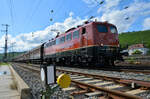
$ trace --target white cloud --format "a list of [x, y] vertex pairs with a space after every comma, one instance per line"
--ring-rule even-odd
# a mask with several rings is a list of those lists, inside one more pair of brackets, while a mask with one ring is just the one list
[[99, 2], [97, 0], [82, 0], [90, 6], [88, 7], [92, 7], [94, 6]]
[[[106, 4], [100, 9], [104, 9], [106, 10], [101, 10], [103, 13], [102, 17], [101, 15], [101, 20], [103, 21], [107, 21], [114, 24], [118, 27], [119, 32], [124, 32], [128, 30], [132, 25], [139, 17], [149, 15], [150, 13], [150, 3], [142, 2], [138, 2], [136, 1], [130, 4], [129, 5], [127, 9], [120, 9], [120, 11], [117, 7], [117, 5], [119, 5], [120, 0], [112, 0], [114, 1], [106, 2]], [[112, 4], [111, 6], [112, 2], [114, 2], [113, 6]], [[110, 0], [106, 0], [108, 1]]]
[[148, 18], [147, 18], [144, 20], [143, 27], [144, 30], [150, 29], [150, 17]]
[[101, 4], [100, 7], [97, 11], [99, 13], [102, 11], [109, 12], [107, 11], [111, 11], [111, 10], [116, 8], [120, 2], [122, 0], [105, 0], [105, 2], [102, 6]]
[[[38, 31], [27, 33], [23, 33], [15, 37], [13, 37], [10, 35], [8, 36], [9, 40], [8, 42], [8, 46], [11, 46], [12, 43], [15, 42], [14, 47], [15, 51], [24, 51], [32, 49], [32, 48], [37, 46], [41, 44], [41, 42], [45, 42], [56, 36], [57, 32], [63, 33], [70, 28], [74, 27], [83, 23], [86, 19], [83, 20], [78, 17], [74, 18], [71, 16], [73, 16], [73, 12], [70, 12], [69, 15], [69, 17], [64, 20], [65, 21], [61, 23], [59, 22], [54, 23], [54, 24], [47, 27], [43, 30], [42, 31]], [[4, 47], [5, 35], [1, 37], [0, 42], [0, 47]], [[2, 52], [1, 49], [0, 52]]]
[[123, 11], [115, 10], [117, 11], [113, 11], [109, 13], [104, 13], [100, 19], [102, 21], [109, 21], [107, 22], [112, 23], [116, 25], [118, 29], [119, 32], [122, 32], [126, 30], [131, 26], [129, 25], [133, 25], [131, 24], [136, 20], [133, 18], [132, 17], [127, 20], [125, 20], [125, 12]]
[[71, 17], [75, 14], [72, 12], [70, 12], [69, 15]]
[[[135, 21], [142, 16], [145, 16], [150, 15], [150, 2], [146, 2], [141, 0], [136, 0], [132, 1], [127, 5], [121, 5], [124, 6], [128, 6], [127, 10], [122, 8], [122, 10], [120, 4], [126, 1], [120, 0], [104, 0], [104, 2], [97, 11], [98, 15], [100, 13], [102, 13], [102, 16], [98, 17], [98, 20], [101, 21], [107, 21], [111, 23], [116, 25], [120, 34], [122, 32], [128, 31], [128, 29], [132, 26]], [[84, 0], [82, 0], [86, 2], [85, 3], [89, 4], [93, 2], [98, 3], [94, 0], [94, 1], [92, 0], [87, 0], [89, 1]]]
[[0, 47], [0, 51], [3, 51], [5, 49], [1, 48]]

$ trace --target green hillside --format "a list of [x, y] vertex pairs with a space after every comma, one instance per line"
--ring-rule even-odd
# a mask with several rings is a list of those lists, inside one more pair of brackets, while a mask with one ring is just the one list
[[[11, 60], [12, 58], [17, 56], [25, 52], [11, 52], [7, 54], [8, 60]], [[0, 60], [1, 62], [4, 56], [4, 54], [2, 53], [0, 53]]]
[[140, 31], [134, 32], [130, 32], [119, 34], [119, 38], [120, 42], [122, 48], [124, 48], [128, 45], [131, 46], [129, 45], [141, 43], [143, 42], [144, 43], [146, 47], [150, 48], [150, 30], [145, 30], [147, 31]]

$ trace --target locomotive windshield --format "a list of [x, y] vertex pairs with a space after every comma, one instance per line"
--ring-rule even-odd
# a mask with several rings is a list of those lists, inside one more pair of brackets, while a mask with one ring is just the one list
[[98, 32], [104, 32], [104, 33], [108, 32], [108, 30], [106, 26], [101, 24], [98, 24], [97, 26]]
[[112, 26], [110, 26], [110, 29], [111, 33], [117, 33], [117, 31], [116, 27]]

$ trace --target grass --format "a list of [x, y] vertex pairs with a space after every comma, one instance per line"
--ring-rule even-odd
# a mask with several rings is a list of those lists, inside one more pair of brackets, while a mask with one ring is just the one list
[[17, 88], [17, 83], [14, 79], [13, 81], [10, 85], [10, 87], [12, 90], [16, 90]]
[[0, 62], [0, 66], [5, 65], [9, 65], [9, 63]]
[[133, 64], [134, 64], [135, 60], [135, 58], [131, 57], [132, 58], [128, 58], [127, 61], [128, 63]]
[[[19, 88], [17, 86], [18, 84], [15, 78], [15, 76], [12, 71], [11, 69], [12, 80], [13, 80], [11, 84], [10, 83], [10, 88], [13, 90], [17, 90]], [[9, 68], [10, 68], [10, 67], [9, 66]]]
[[[8, 54], [7, 52], [8, 60], [10, 60], [15, 57], [21, 54], [26, 53], [24, 52], [9, 52]], [[2, 61], [4, 56], [4, 53], [0, 53], [0, 61]]]
[[130, 64], [137, 64], [135, 65], [140, 64], [142, 63], [137, 60], [135, 59], [137, 58], [131, 57], [130, 57], [126, 59], [126, 63], [127, 62]]
[[128, 45], [129, 46], [135, 44], [144, 43], [146, 47], [150, 48], [150, 30], [146, 30], [144, 31], [130, 32], [119, 34], [119, 40], [122, 47], [124, 48]]

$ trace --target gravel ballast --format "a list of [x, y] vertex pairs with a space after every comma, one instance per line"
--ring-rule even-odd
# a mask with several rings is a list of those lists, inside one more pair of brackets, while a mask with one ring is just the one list
[[[17, 66], [13, 66], [13, 67], [16, 71], [21, 77], [28, 85], [31, 89], [32, 98], [30, 99], [41, 99], [41, 93], [40, 93], [44, 88], [43, 84], [42, 84], [40, 76], [38, 74], [31, 71], [29, 71], [25, 69], [20, 68]], [[51, 99], [69, 99], [69, 94], [64, 92], [64, 91], [61, 90], [61, 88], [57, 88], [57, 89], [51, 97]]]
[[[145, 81], [150, 81], [150, 76], [149, 74], [135, 73], [118, 72], [112, 71], [96, 70], [90, 69], [86, 69], [65, 67], [57, 67], [57, 69], [62, 69], [72, 71], [86, 73], [100, 75], [108, 76], [113, 77], [117, 77], [127, 79], [133, 79]], [[34, 73], [31, 71], [29, 71], [25, 69], [20, 68], [17, 66], [13, 66], [13, 67], [18, 73], [22, 78], [29, 86], [31, 88], [31, 92], [33, 96], [33, 98], [31, 99], [40, 99], [40, 92], [43, 88], [44, 90], [44, 86], [42, 86], [42, 83], [40, 79], [41, 79], [39, 74], [35, 73]], [[62, 88], [58, 88], [56, 92], [52, 95], [51, 99], [69, 99], [69, 95], [70, 96], [68, 92], [65, 92], [60, 89]], [[150, 91], [147, 91], [138, 95], [139, 96], [143, 97], [145, 99], [150, 99]]]

